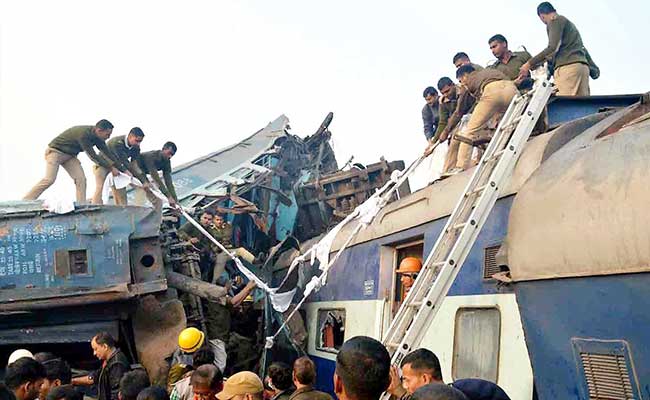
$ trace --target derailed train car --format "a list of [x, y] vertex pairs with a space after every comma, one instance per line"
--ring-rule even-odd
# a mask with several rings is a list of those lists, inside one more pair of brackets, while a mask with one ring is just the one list
[[[501, 190], [500, 196], [421, 345], [434, 351], [440, 359], [445, 382], [474, 377], [496, 381], [514, 399], [644, 398], [650, 387], [650, 339], [643, 327], [649, 326], [647, 283], [650, 261], [648, 251], [650, 232], [645, 210], [648, 198], [647, 161], [650, 157], [648, 95], [581, 98], [554, 98], [549, 105], [549, 121], [555, 128], [528, 141], [508, 186]], [[308, 352], [318, 366], [320, 389], [331, 391], [337, 348], [348, 338], [363, 334], [381, 339], [400, 303], [403, 290], [396, 269], [405, 257], [426, 258], [472, 173], [466, 172], [428, 186], [385, 207], [370, 226], [356, 237], [329, 272], [328, 283], [306, 303], [306, 319], [309, 335]], [[338, 251], [349, 233], [344, 228], [335, 241], [331, 252]]]
[[[225, 294], [224, 288], [191, 278], [199, 258], [193, 247], [180, 241], [175, 233], [179, 220], [171, 214], [162, 218], [148, 207], [79, 206], [65, 215], [48, 211], [40, 201], [0, 203], [0, 365], [5, 365], [8, 354], [17, 347], [26, 347], [34, 351], [55, 351], [78, 368], [91, 368], [94, 363], [88, 342], [97, 331], [106, 331], [120, 339], [120, 345], [133, 361], [141, 362], [155, 381], [164, 381], [168, 365], [164, 359], [175, 350], [178, 335], [188, 322], [201, 326], [202, 313], [199, 298], [212, 300]], [[191, 209], [215, 208], [225, 213], [233, 226], [233, 243], [261, 256], [277, 254], [278, 245], [296, 235], [300, 238], [321, 233], [347, 210], [339, 206], [350, 195], [360, 202], [375, 188], [382, 185], [393, 170], [404, 164], [383, 162], [378, 166], [360, 169], [356, 172], [340, 171], [329, 143], [331, 112], [314, 134], [303, 139], [289, 133], [288, 117], [281, 116], [256, 133], [238, 143], [176, 168], [173, 173], [181, 204]], [[310, 189], [320, 186], [320, 178], [332, 184], [326, 196], [314, 203], [301, 189], [304, 184]], [[313, 220], [310, 230], [300, 230], [296, 220]], [[340, 188], [333, 186], [344, 181]]]

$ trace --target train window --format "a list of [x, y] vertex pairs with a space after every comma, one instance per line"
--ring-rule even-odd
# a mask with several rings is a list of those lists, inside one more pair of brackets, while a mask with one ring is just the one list
[[317, 350], [336, 353], [343, 344], [345, 335], [345, 322], [346, 314], [345, 309], [320, 309], [317, 314], [318, 330], [319, 334], [316, 338], [316, 346]]
[[500, 348], [500, 334], [501, 326], [500, 311], [496, 308], [460, 308], [456, 314], [452, 368], [452, 376], [454, 380], [468, 378], [478, 378], [496, 382], [498, 377], [498, 364]]

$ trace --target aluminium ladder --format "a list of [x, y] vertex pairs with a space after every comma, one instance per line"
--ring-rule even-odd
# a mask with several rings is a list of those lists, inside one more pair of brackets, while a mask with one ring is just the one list
[[524, 146], [530, 135], [554, 88], [547, 78], [545, 66], [534, 74], [538, 76], [531, 91], [514, 97], [499, 124], [487, 148], [449, 219], [428, 256], [415, 282], [390, 325], [384, 339], [384, 344], [392, 355], [392, 364], [399, 367], [403, 358], [410, 352], [418, 347], [448, 292], [494, 205], [499, 195], [499, 190], [506, 186]]

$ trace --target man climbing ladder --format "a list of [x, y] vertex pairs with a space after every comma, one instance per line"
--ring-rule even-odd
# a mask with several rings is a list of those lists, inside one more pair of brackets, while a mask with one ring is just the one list
[[444, 229], [427, 258], [412, 288], [398, 311], [385, 336], [384, 343], [392, 354], [392, 363], [398, 366], [407, 354], [419, 346], [421, 340], [430, 325], [498, 197], [500, 188], [506, 187], [519, 156], [554, 88], [547, 78], [545, 66], [543, 71], [538, 71], [533, 90], [527, 93], [518, 95], [513, 98], [500, 123], [489, 145], [450, 217]]

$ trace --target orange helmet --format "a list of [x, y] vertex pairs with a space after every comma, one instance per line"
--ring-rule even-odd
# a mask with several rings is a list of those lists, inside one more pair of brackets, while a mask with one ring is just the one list
[[405, 257], [401, 262], [396, 272], [404, 274], [409, 273], [416, 274], [414, 273], [419, 273], [422, 267], [422, 263], [418, 258], [414, 257]]

